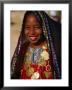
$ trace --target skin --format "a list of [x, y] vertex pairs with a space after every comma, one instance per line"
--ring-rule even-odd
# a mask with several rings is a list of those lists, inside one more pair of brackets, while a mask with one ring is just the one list
[[25, 32], [25, 36], [32, 46], [36, 46], [39, 45], [39, 41], [41, 37], [42, 33], [42, 29], [39, 23], [34, 15], [31, 15], [27, 16], [27, 17], [25, 25], [25, 29], [24, 27], [25, 31], [24, 34]]

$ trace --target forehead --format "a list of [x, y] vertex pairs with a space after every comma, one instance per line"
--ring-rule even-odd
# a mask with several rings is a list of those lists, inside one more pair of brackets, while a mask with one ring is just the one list
[[24, 23], [23, 21], [25, 27], [27, 24], [31, 24], [31, 20], [33, 25], [33, 22], [35, 24], [39, 24], [37, 25], [43, 26], [43, 24], [42, 19], [38, 13], [29, 13], [27, 12], [24, 17]]
[[41, 22], [39, 21], [35, 15], [31, 14], [32, 15], [27, 15], [27, 17], [25, 19], [25, 25], [33, 24], [40, 25]]
[[37, 19], [35, 15], [28, 15], [26, 19], [26, 20], [30, 20], [31, 21], [36, 20], [37, 22]]
[[32, 20], [38, 21], [37, 15], [36, 17], [34, 14], [30, 14], [25, 17], [25, 21], [34, 21]]

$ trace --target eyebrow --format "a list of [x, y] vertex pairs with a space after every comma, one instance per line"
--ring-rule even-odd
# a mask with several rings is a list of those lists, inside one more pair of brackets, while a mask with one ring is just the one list
[[[35, 24], [34, 26], [41, 26], [39, 24]], [[25, 26], [31, 26], [29, 24], [25, 24]]]

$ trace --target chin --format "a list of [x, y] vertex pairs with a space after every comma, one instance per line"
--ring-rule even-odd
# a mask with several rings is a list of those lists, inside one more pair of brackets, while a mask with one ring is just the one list
[[37, 44], [39, 40], [39, 39], [35, 40], [30, 40], [28, 41], [32, 44]]
[[32, 41], [29, 43], [33, 44], [37, 44], [39, 42], [37, 41]]

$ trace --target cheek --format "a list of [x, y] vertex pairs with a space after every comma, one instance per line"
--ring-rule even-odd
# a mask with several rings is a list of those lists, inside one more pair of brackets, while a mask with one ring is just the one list
[[41, 35], [42, 34], [42, 30], [36, 30], [36, 34]]
[[24, 34], [25, 32], [25, 36], [27, 36], [29, 34], [29, 30], [25, 30]]

